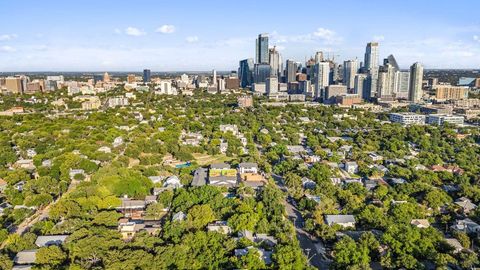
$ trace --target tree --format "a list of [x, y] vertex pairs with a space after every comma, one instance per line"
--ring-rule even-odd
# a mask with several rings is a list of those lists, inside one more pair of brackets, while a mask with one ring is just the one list
[[148, 205], [145, 214], [145, 218], [147, 219], [160, 220], [166, 213], [164, 210], [164, 206], [160, 203], [153, 203]]
[[346, 269], [349, 267], [355, 266], [361, 269], [368, 269], [370, 261], [369, 252], [369, 248], [366, 243], [359, 245], [351, 238], [346, 236], [339, 241], [335, 244], [334, 249], [334, 264], [336, 269]]
[[188, 211], [187, 218], [187, 226], [192, 229], [200, 229], [204, 228], [207, 224], [215, 220], [215, 216], [213, 211], [209, 205], [195, 205]]
[[52, 267], [56, 267], [62, 265], [65, 261], [67, 259], [67, 255], [60, 247], [53, 245], [51, 246], [39, 248], [36, 255], [36, 261], [34, 261], [38, 264], [44, 265], [48, 265]]
[[453, 235], [460, 243], [463, 247], [467, 249], [470, 248], [471, 241], [469, 237], [466, 233], [458, 231], [455, 231]]
[[263, 260], [260, 255], [259, 251], [255, 248], [250, 248], [252, 249], [249, 249], [247, 254], [241, 257], [240, 258], [238, 262], [237, 267], [241, 269], [265, 269], [265, 264]]
[[476, 253], [464, 250], [465, 251], [461, 251], [458, 255], [460, 266], [464, 269], [468, 269], [475, 265], [479, 263], [478, 256]]
[[0, 254], [0, 269], [12, 269], [13, 265], [13, 261], [7, 256], [9, 255], [4, 254]]
[[305, 257], [302, 253], [300, 249], [295, 247], [291, 245], [277, 245], [275, 251], [272, 256], [274, 262], [277, 269], [303, 269], [307, 263], [307, 261]]
[[119, 218], [122, 217], [122, 214], [118, 213], [115, 211], [100, 211], [94, 218], [91, 224], [98, 225], [109, 227], [113, 227], [116, 226]]

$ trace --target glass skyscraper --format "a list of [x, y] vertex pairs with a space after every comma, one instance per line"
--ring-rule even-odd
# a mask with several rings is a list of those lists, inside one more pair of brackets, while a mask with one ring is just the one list
[[238, 72], [240, 81], [240, 85], [243, 89], [249, 86], [253, 83], [253, 72], [254, 66], [253, 59], [252, 60], [251, 58], [240, 61], [239, 66], [239, 70]]
[[257, 64], [269, 64], [269, 38], [267, 34], [260, 34], [257, 39], [256, 42], [256, 58], [255, 60]]
[[143, 74], [143, 82], [145, 83], [150, 82], [151, 78], [151, 71], [148, 69], [144, 69]]
[[268, 63], [266, 64], [255, 64], [254, 71], [254, 82], [257, 83], [265, 83], [267, 78], [270, 77], [271, 69], [269, 64]]

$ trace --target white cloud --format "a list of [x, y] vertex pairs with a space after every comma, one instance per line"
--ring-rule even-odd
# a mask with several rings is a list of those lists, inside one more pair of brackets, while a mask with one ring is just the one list
[[15, 52], [16, 50], [16, 49], [10, 46], [1, 46], [0, 48], [0, 52], [8, 52], [6, 53]]
[[114, 33], [117, 34], [121, 34], [122, 33], [120, 29], [116, 28], [115, 30], [114, 28]]
[[14, 39], [18, 37], [16, 34], [2, 34], [4, 35], [0, 35], [0, 41], [8, 41]]
[[323, 28], [318, 28], [313, 34], [314, 36], [326, 41], [334, 41], [337, 37], [336, 33], [333, 31], [329, 29]]
[[190, 36], [186, 38], [186, 41], [189, 43], [195, 43], [199, 41], [199, 37], [197, 36]]
[[382, 35], [376, 35], [374, 36], [373, 37], [373, 41], [380, 42], [380, 41], [384, 41], [385, 39], [386, 38]]
[[175, 32], [176, 31], [176, 27], [173, 25], [163, 25], [155, 30], [157, 31], [155, 32], [159, 32], [165, 34], [171, 34]]
[[473, 38], [474, 41], [476, 41], [480, 42], [480, 36], [476, 35], [474, 35]]
[[297, 43], [305, 43], [320, 42], [324, 44], [339, 44], [342, 40], [342, 38], [338, 36], [336, 32], [332, 30], [320, 27], [316, 29], [313, 33], [309, 33], [300, 35], [295, 35], [291, 36], [279, 34], [277, 31], [273, 31], [270, 35], [273, 42], [276, 43], [286, 43], [290, 42]]
[[125, 30], [125, 34], [132, 36], [142, 36], [147, 34], [144, 31], [134, 27], [127, 27]]

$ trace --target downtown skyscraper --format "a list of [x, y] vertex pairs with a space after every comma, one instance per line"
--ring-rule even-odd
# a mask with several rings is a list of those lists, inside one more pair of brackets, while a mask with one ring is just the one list
[[267, 34], [260, 34], [257, 39], [256, 42], [256, 52], [255, 63], [258, 64], [269, 64], [269, 38]]
[[253, 59], [252, 60], [251, 58], [240, 61], [238, 74], [240, 82], [240, 87], [245, 88], [249, 86], [253, 83], [253, 77], [254, 63]]
[[273, 48], [269, 49], [269, 63], [271, 70], [271, 76], [274, 77], [281, 77], [281, 74], [283, 70], [282, 59], [282, 58], [279, 52], [276, 48], [275, 45]]
[[409, 101], [415, 102], [419, 102], [422, 99], [423, 95], [422, 85], [423, 81], [423, 73], [424, 69], [422, 65], [420, 63], [416, 62], [410, 68], [410, 82], [409, 97]]
[[344, 83], [347, 87], [347, 89], [353, 89], [354, 87], [355, 80], [355, 76], [358, 72], [359, 66], [358, 60], [354, 59], [356, 60], [352, 60], [344, 61], [343, 70], [343, 81]]

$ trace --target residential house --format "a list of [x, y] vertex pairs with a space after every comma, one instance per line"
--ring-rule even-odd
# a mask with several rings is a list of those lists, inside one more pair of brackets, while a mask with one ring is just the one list
[[458, 240], [454, 238], [444, 238], [445, 242], [453, 248], [453, 253], [460, 253], [464, 248]]
[[230, 234], [232, 231], [232, 229], [228, 226], [226, 221], [216, 221], [207, 225], [207, 230], [209, 231], [213, 231], [225, 234]]
[[134, 200], [127, 198], [122, 198], [121, 201], [121, 206], [117, 207], [117, 211], [121, 212], [124, 216], [125, 217], [135, 219], [141, 219], [143, 216], [146, 205], [145, 200]]
[[63, 244], [68, 236], [69, 235], [49, 235], [45, 236], [38, 236], [35, 242], [35, 245], [38, 247], [45, 247], [53, 245], [57, 245], [58, 246]]
[[430, 227], [430, 224], [428, 220], [426, 219], [412, 219], [410, 223], [412, 225], [418, 228], [426, 228]]
[[119, 220], [118, 228], [123, 240], [128, 241], [132, 239], [135, 235], [136, 233], [145, 228], [145, 225], [140, 223], [130, 222], [129, 221], [125, 222], [127, 220], [122, 218], [120, 222]]
[[175, 175], [167, 178], [163, 184], [164, 189], [165, 188], [172, 189], [182, 188], [183, 186], [181, 183], [180, 179], [176, 176]]
[[316, 185], [316, 183], [312, 180], [306, 177], [304, 177], [300, 180], [302, 180], [302, 185], [304, 189], [315, 189]]
[[208, 170], [205, 168], [199, 168], [195, 170], [193, 179], [191, 185], [196, 187], [206, 185], [207, 180]]
[[36, 254], [38, 250], [36, 249], [30, 249], [32, 250], [27, 250], [21, 251], [17, 253], [14, 259], [14, 263], [17, 264], [23, 265], [30, 264], [34, 264], [36, 260]]
[[455, 204], [461, 207], [462, 211], [464, 214], [468, 214], [469, 213], [477, 208], [477, 207], [478, 206], [471, 202], [471, 200], [465, 197], [461, 197], [455, 201]]
[[381, 161], [383, 160], [383, 156], [379, 155], [375, 153], [369, 153], [368, 155], [372, 160], [374, 162]]
[[212, 185], [216, 186], [235, 187], [237, 184], [237, 171], [234, 169], [230, 169], [230, 165], [223, 163], [219, 163], [217, 164], [213, 164], [210, 166], [209, 175], [209, 184]]
[[239, 174], [249, 173], [256, 174], [258, 173], [258, 167], [257, 163], [240, 163], [238, 167], [238, 170]]
[[182, 211], [175, 213], [172, 218], [172, 221], [182, 221], [186, 219], [187, 215]]
[[344, 228], [356, 227], [355, 226], [355, 219], [353, 215], [325, 215], [325, 220], [327, 225], [331, 226], [337, 224]]
[[456, 220], [455, 223], [451, 228], [454, 230], [464, 232], [469, 234], [478, 233], [480, 232], [480, 225], [468, 218], [467, 218], [463, 220]]
[[345, 162], [344, 164], [344, 168], [346, 172], [347, 171], [350, 174], [354, 174], [358, 173], [359, 167], [357, 163], [353, 161], [349, 162]]

